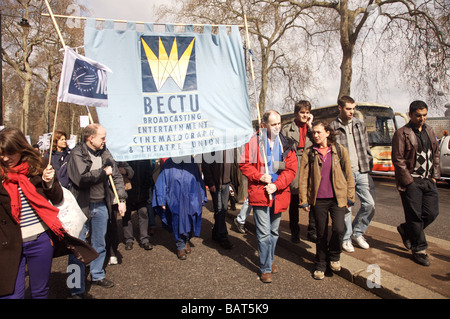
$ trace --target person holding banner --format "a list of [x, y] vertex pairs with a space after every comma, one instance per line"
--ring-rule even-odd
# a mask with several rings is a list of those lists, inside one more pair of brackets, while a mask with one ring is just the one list
[[49, 292], [49, 280], [51, 272], [52, 258], [66, 254], [70, 251], [76, 251], [77, 257], [86, 263], [98, 256], [87, 244], [69, 235], [64, 228], [58, 217], [59, 209], [53, 206], [63, 202], [63, 190], [56, 176], [55, 171], [45, 158], [41, 158], [30, 144], [20, 130], [13, 128], [5, 128], [0, 133], [0, 174], [2, 182], [0, 186], [0, 241], [2, 245], [0, 251], [0, 299], [23, 299], [25, 295], [25, 278], [28, 271], [31, 295], [32, 299], [47, 299]]
[[292, 141], [287, 139], [281, 132], [281, 116], [276, 110], [270, 110], [265, 112], [263, 116], [262, 129], [255, 134], [245, 146], [245, 149], [241, 156], [239, 167], [244, 175], [248, 178], [248, 193], [249, 205], [253, 206], [253, 212], [258, 243], [258, 251], [260, 262], [260, 280], [265, 283], [272, 283], [272, 273], [278, 273], [278, 267], [273, 262], [276, 245], [279, 235], [278, 231], [282, 212], [288, 209], [290, 201], [290, 190], [289, 186], [295, 177], [297, 168], [297, 160]]
[[[69, 178], [67, 172], [67, 165], [70, 153], [70, 150], [67, 144], [67, 134], [63, 131], [59, 130], [55, 130], [54, 134], [53, 141], [50, 152], [52, 152], [51, 161], [51, 166], [55, 169], [58, 179], [63, 187], [68, 188], [69, 184]], [[48, 152], [44, 157], [49, 157]]]
[[[114, 283], [106, 279], [103, 267], [106, 254], [106, 236], [108, 221], [111, 215], [113, 202], [115, 197], [108, 179], [111, 175], [119, 197], [118, 212], [123, 216], [126, 210], [125, 201], [127, 197], [122, 176], [111, 154], [106, 147], [106, 129], [99, 124], [94, 123], [86, 126], [83, 132], [83, 142], [77, 144], [72, 151], [68, 167], [69, 178], [72, 185], [71, 191], [88, 219], [80, 235], [80, 239], [85, 239], [89, 230], [91, 244], [100, 256], [90, 263], [91, 283], [106, 288], [114, 287]], [[81, 270], [81, 286], [70, 288], [73, 298], [83, 298], [85, 289], [84, 276], [84, 266], [74, 259], [72, 254], [69, 258], [69, 265], [75, 263], [79, 265]]]

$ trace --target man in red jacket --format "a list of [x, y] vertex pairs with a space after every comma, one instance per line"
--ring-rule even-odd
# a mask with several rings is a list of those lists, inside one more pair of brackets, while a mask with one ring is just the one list
[[278, 272], [278, 267], [272, 265], [277, 241], [279, 236], [278, 231], [281, 218], [281, 212], [286, 211], [290, 202], [290, 190], [289, 186], [296, 174], [297, 166], [297, 161], [292, 142], [280, 134], [281, 128], [281, 116], [277, 111], [269, 110], [263, 116], [262, 129], [252, 137], [241, 156], [239, 166], [242, 172], [248, 179], [248, 195], [249, 205], [253, 206], [255, 224], [258, 243], [258, 251], [260, 262], [261, 281], [268, 283], [272, 282], [272, 273]]

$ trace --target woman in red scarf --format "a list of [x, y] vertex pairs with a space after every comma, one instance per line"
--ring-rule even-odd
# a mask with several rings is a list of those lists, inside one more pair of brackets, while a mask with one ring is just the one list
[[54, 250], [52, 236], [63, 238], [66, 234], [57, 216], [59, 211], [48, 202], [59, 204], [63, 199], [63, 192], [60, 184], [55, 177], [55, 172], [51, 165], [46, 166], [47, 159], [41, 159], [26, 139], [21, 131], [13, 128], [5, 128], [0, 133], [0, 174], [2, 183], [0, 190], [0, 298], [16, 299], [24, 298], [25, 286], [25, 269], [28, 265], [29, 282], [32, 298], [48, 298], [49, 280]]

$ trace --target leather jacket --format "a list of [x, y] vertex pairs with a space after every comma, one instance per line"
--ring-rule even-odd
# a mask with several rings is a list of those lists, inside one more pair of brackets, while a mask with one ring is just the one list
[[[414, 180], [411, 174], [414, 170], [417, 151], [418, 151], [418, 143], [416, 135], [413, 130], [411, 121], [395, 132], [392, 141], [392, 161], [395, 168], [395, 176], [397, 184], [397, 189], [400, 191], [405, 191], [407, 185], [411, 184]], [[440, 179], [440, 160], [438, 143], [434, 132], [432, 128], [426, 124], [423, 126], [431, 142], [432, 156], [433, 165], [431, 169], [431, 177], [435, 179]]]

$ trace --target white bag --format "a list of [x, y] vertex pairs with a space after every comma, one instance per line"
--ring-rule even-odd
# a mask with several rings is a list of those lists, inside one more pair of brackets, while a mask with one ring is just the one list
[[87, 218], [79, 206], [75, 198], [71, 192], [67, 188], [62, 187], [64, 194], [64, 199], [61, 203], [57, 205], [52, 206], [59, 208], [58, 218], [62, 224], [65, 230], [72, 236], [78, 238], [84, 225], [87, 220]]

